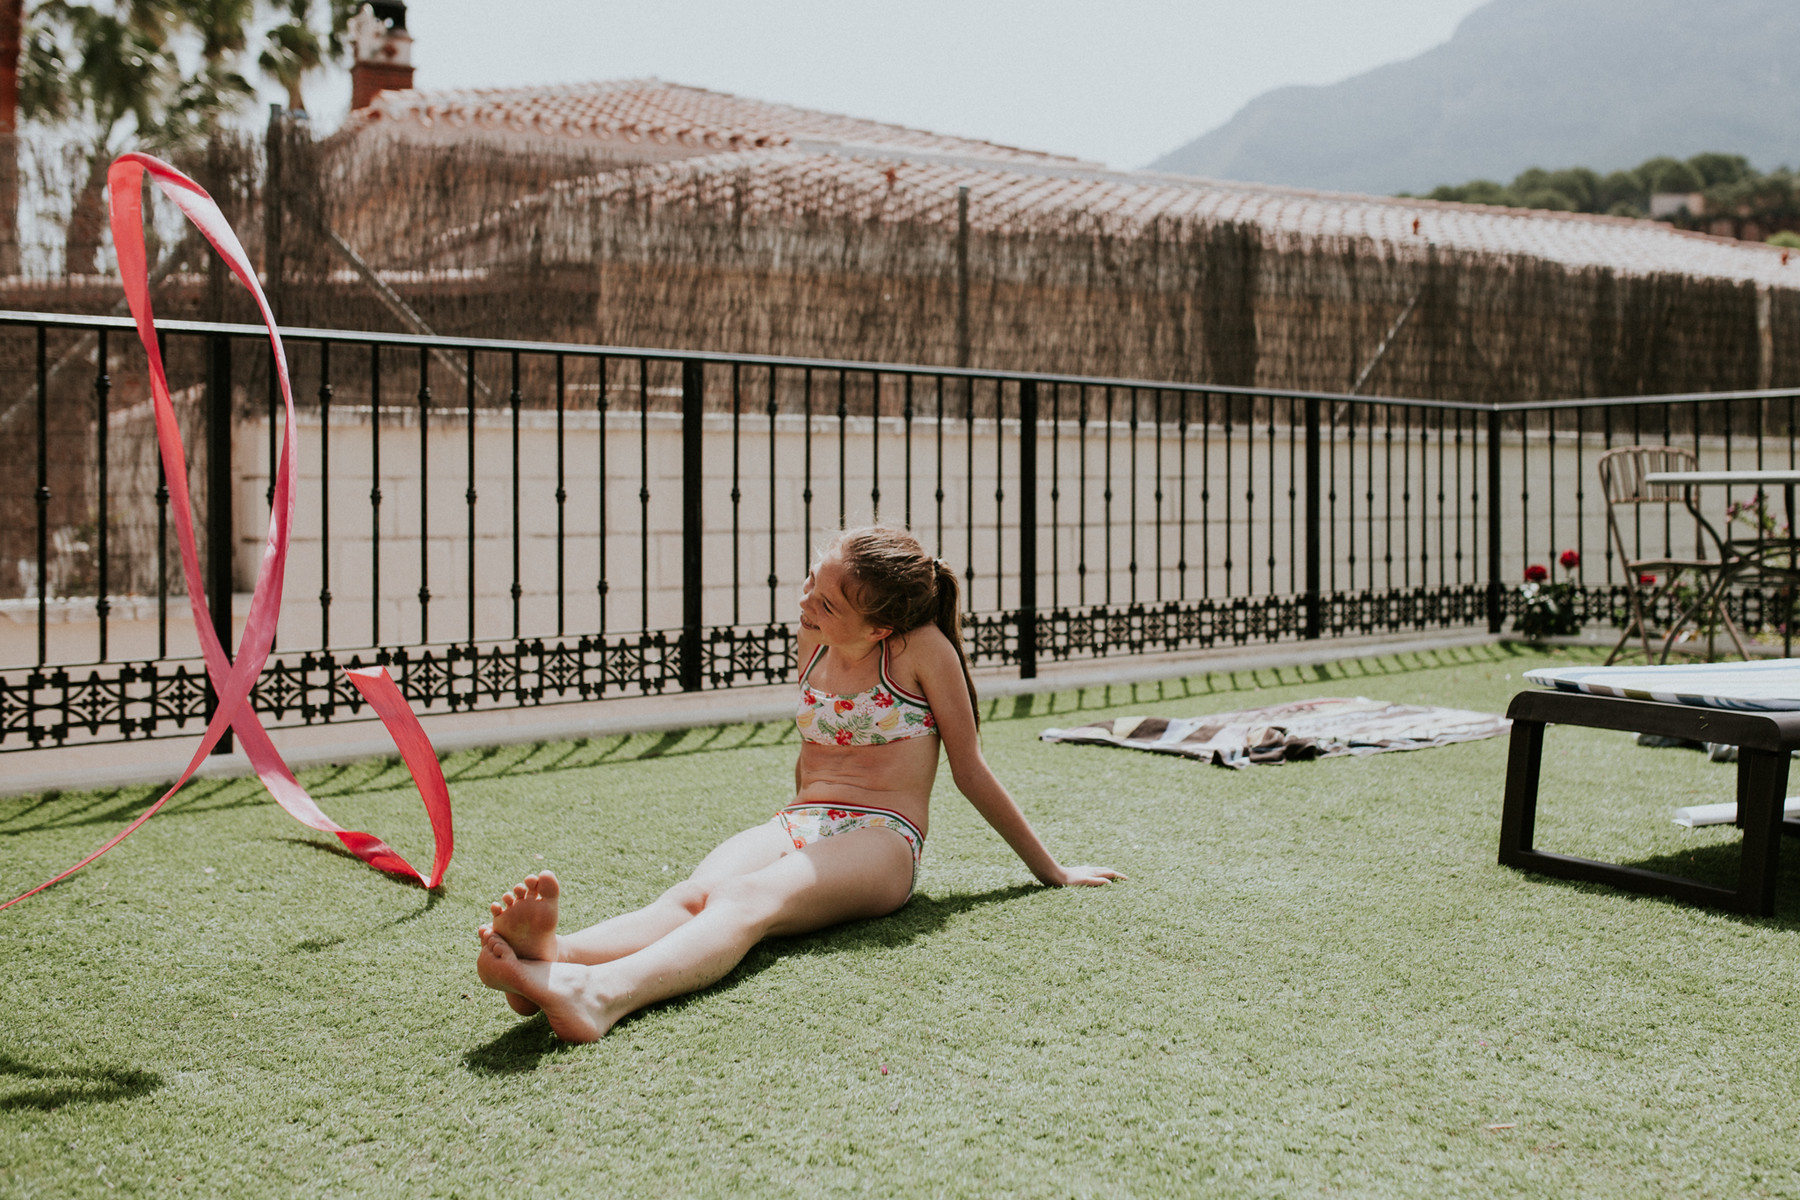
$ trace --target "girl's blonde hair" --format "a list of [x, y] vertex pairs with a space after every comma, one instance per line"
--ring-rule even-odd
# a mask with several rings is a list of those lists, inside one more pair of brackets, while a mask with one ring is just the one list
[[962, 635], [960, 583], [950, 564], [927, 553], [914, 535], [903, 529], [875, 526], [841, 531], [822, 552], [838, 552], [855, 593], [849, 597], [870, 625], [889, 627], [894, 633], [903, 634], [933, 623], [956, 649], [972, 708], [977, 702]]

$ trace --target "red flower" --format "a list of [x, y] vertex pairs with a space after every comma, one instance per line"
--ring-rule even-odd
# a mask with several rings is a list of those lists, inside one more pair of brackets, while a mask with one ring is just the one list
[[1559, 560], [1561, 565], [1566, 569], [1573, 569], [1579, 566], [1581, 560], [1577, 550], [1570, 548], [1562, 552]]
[[855, 706], [853, 701], [848, 699], [840, 698], [835, 701], [834, 706], [835, 712], [842, 713], [846, 713], [852, 711]]
[[1545, 581], [1548, 577], [1548, 571], [1546, 567], [1540, 564], [1532, 564], [1525, 569], [1525, 577], [1527, 581], [1536, 583]]
[[884, 708], [894, 705], [894, 699], [892, 695], [882, 690], [878, 690], [873, 694], [872, 701], [877, 707]]
[[840, 729], [835, 735], [835, 742], [839, 745], [846, 745], [850, 744], [854, 736], [852, 731], [848, 729]]
[[827, 809], [826, 814], [827, 819], [834, 821], [845, 819], [851, 815], [848, 811], [839, 809]]
[[1638, 581], [1640, 585], [1648, 586], [1653, 585], [1657, 582], [1657, 576], [1653, 574], [1641, 574]]
[[809, 688], [805, 688], [803, 694], [804, 702], [809, 706], [816, 706], [817, 700], [815, 693]]
[[928, 728], [935, 727], [935, 719], [934, 715], [927, 713], [923, 718], [923, 725]]

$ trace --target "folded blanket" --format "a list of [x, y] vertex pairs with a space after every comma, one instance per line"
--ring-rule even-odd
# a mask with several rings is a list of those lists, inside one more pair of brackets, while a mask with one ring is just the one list
[[1318, 757], [1416, 749], [1496, 736], [1508, 732], [1511, 723], [1500, 715], [1437, 707], [1399, 705], [1360, 697], [1311, 699], [1254, 709], [1187, 718], [1128, 716], [1099, 721], [1071, 729], [1046, 729], [1039, 735], [1043, 740], [1110, 745], [1186, 756], [1234, 768]]

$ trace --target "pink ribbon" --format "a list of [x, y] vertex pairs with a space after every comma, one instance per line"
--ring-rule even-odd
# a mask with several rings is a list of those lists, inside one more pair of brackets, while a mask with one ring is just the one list
[[[303, 825], [336, 835], [349, 851], [379, 870], [418, 878], [427, 888], [437, 888], [453, 853], [454, 841], [447, 786], [429, 740], [384, 667], [348, 670], [347, 675], [387, 728], [408, 767], [430, 818], [436, 844], [430, 877], [416, 870], [397, 851], [371, 834], [345, 829], [326, 816], [296, 779], [269, 738], [248, 697], [270, 654], [276, 630], [293, 519], [296, 422], [286, 358], [272, 313], [244, 251], [218, 207], [198, 184], [165, 162], [137, 152], [116, 158], [108, 172], [111, 222], [124, 290], [148, 359], [159, 447], [173, 506], [188, 600], [218, 705], [201, 742], [180, 778], [146, 811], [88, 857], [44, 883], [1, 905], [2, 910], [68, 877], [116, 846], [158, 811], [189, 780], [227, 730], [234, 730], [252, 767], [278, 804]], [[143, 231], [142, 182], [146, 172], [216, 249], [254, 297], [269, 334], [286, 416], [264, 553], [235, 662], [228, 658], [212, 625], [199, 568], [183, 445], [170, 397], [153, 320]]]

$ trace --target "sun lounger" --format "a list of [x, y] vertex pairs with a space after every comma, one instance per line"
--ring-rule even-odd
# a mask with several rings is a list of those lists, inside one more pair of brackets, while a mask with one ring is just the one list
[[[1588, 881], [1756, 915], [1772, 915], [1781, 834], [1800, 831], [1800, 824], [1783, 821], [1791, 753], [1800, 747], [1800, 659], [1761, 662], [1640, 667], [1576, 668], [1529, 672], [1526, 677], [1544, 688], [1515, 695], [1508, 712], [1512, 725], [1499, 851], [1500, 864], [1567, 879]], [[1544, 731], [1547, 724], [1568, 724], [1738, 746], [1736, 791], [1737, 821], [1743, 831], [1739, 876], [1735, 888], [1724, 888], [1679, 876], [1537, 850], [1533, 845]]]

